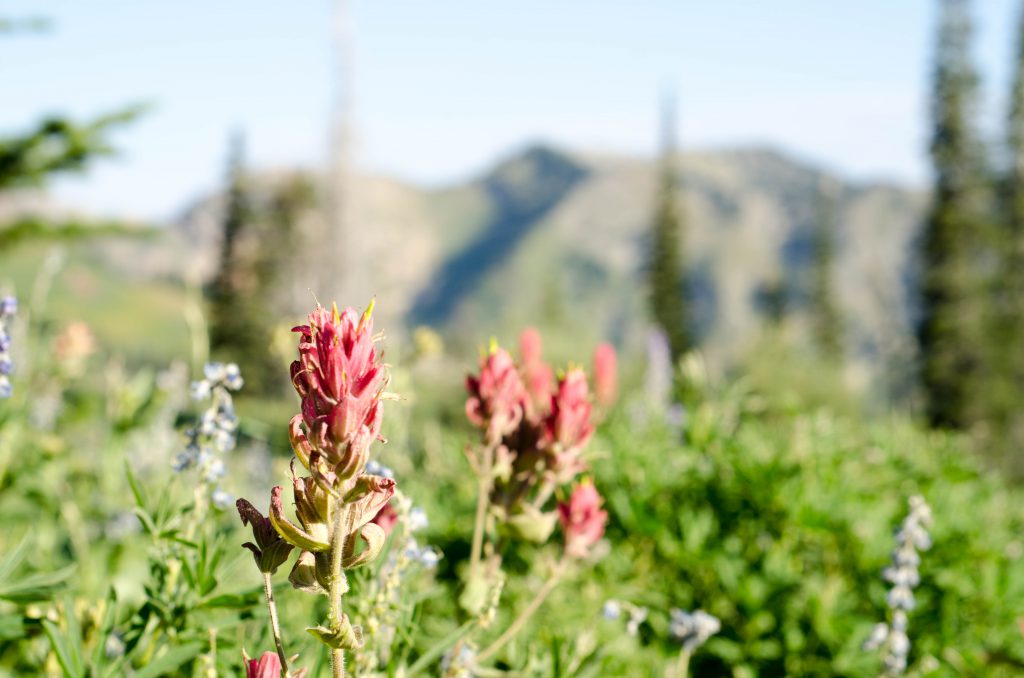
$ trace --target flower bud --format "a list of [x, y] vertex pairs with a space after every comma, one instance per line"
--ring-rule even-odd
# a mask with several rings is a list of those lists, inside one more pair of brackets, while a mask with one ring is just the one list
[[594, 386], [596, 402], [603, 408], [608, 409], [614, 404], [617, 396], [617, 357], [614, 347], [607, 343], [603, 343], [597, 347], [594, 356]]
[[284, 541], [274, 528], [271, 520], [263, 515], [249, 502], [243, 498], [237, 500], [236, 507], [243, 524], [251, 526], [255, 544], [251, 542], [244, 543], [243, 547], [252, 551], [255, 561], [261, 572], [272, 574], [276, 572], [277, 568], [287, 560], [293, 546]]
[[542, 342], [539, 332], [533, 328], [525, 328], [520, 336], [520, 355], [522, 366], [522, 377], [529, 396], [529, 410], [528, 415], [532, 418], [540, 418], [546, 415], [550, 409], [551, 403], [551, 395], [554, 389], [555, 380], [553, 370], [542, 358]]
[[586, 374], [578, 368], [571, 368], [559, 381], [557, 392], [551, 399], [551, 410], [544, 424], [544, 430], [540, 446], [547, 452], [549, 469], [554, 473], [557, 481], [561, 483], [568, 482], [586, 467], [580, 455], [595, 429], [591, 420], [592, 407], [589, 401]]
[[280, 658], [275, 652], [267, 651], [258, 659], [250, 659], [246, 658], [246, 678], [280, 678], [282, 670]]
[[584, 558], [589, 555], [591, 547], [603, 537], [608, 516], [606, 511], [600, 509], [603, 500], [593, 484], [587, 480], [574, 488], [568, 502], [558, 502], [558, 515], [565, 537], [565, 552], [569, 557]]
[[507, 520], [507, 525], [516, 536], [527, 541], [541, 544], [547, 541], [554, 529], [559, 516], [554, 512], [542, 512], [531, 504], [525, 503], [520, 511], [509, 516]]
[[326, 589], [320, 582], [320, 578], [317, 568], [318, 564], [315, 555], [308, 551], [302, 551], [296, 561], [288, 577], [289, 581], [295, 589], [309, 593], [316, 594], [326, 593]]
[[485, 429], [489, 441], [495, 443], [516, 429], [523, 417], [527, 394], [511, 356], [504, 350], [495, 347], [481, 359], [479, 376], [468, 376], [466, 382], [469, 397], [466, 403], [466, 414], [470, 421], [478, 427]]

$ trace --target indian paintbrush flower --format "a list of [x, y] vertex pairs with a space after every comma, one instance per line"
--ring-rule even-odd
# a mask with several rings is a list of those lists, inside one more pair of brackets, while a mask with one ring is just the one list
[[[282, 665], [279, 657], [275, 652], [267, 651], [258, 660], [249, 658], [243, 653], [243, 657], [245, 664], [246, 674], [246, 678], [280, 678], [282, 674]], [[304, 678], [307, 674], [306, 668], [298, 671], [289, 672], [289, 678]]]
[[378, 354], [372, 332], [372, 303], [361, 316], [351, 307], [340, 313], [335, 305], [330, 312], [319, 306], [309, 315], [309, 323], [292, 330], [300, 334], [299, 357], [291, 366], [292, 382], [301, 400], [301, 414], [293, 418], [291, 426], [292, 443], [297, 457], [307, 469], [311, 469], [311, 457], [315, 452], [346, 490], [365, 468], [371, 443], [380, 437], [382, 418], [382, 394], [387, 382], [386, 372]]
[[548, 466], [555, 474], [558, 482], [567, 482], [585, 468], [580, 454], [594, 432], [594, 426], [591, 418], [592, 406], [590, 402], [586, 375], [580, 368], [570, 368], [559, 381], [556, 393], [552, 396], [550, 412], [545, 420], [541, 445], [548, 453]]
[[270, 555], [263, 544], [279, 545], [265, 530], [268, 522], [281, 541], [300, 550], [288, 579], [296, 589], [330, 596], [328, 624], [306, 630], [330, 647], [334, 676], [344, 676], [344, 651], [361, 648], [363, 633], [344, 612], [342, 602], [348, 587], [345, 571], [371, 563], [382, 551], [387, 535], [383, 526], [374, 521], [394, 495], [396, 484], [382, 466], [368, 463], [371, 444], [381, 438], [382, 402], [388, 378], [372, 333], [372, 302], [362, 315], [352, 308], [327, 310], [318, 305], [308, 316], [308, 324], [293, 328], [299, 334], [298, 359], [291, 364], [292, 383], [301, 400], [301, 412], [290, 419], [289, 434], [294, 454], [308, 475], [297, 475], [292, 464], [291, 481], [295, 521], [286, 516], [281, 485], [272, 488], [269, 515], [266, 519], [247, 503], [239, 502], [240, 516], [253, 524], [256, 544], [248, 544], [265, 576], [267, 598], [280, 657], [284, 656], [277, 630], [267, 567], [281, 565], [277, 552]]
[[481, 358], [479, 376], [467, 376], [466, 385], [469, 396], [466, 403], [466, 415], [473, 424], [485, 430], [489, 443], [496, 444], [503, 437], [515, 431], [522, 420], [528, 396], [521, 378], [511, 357], [505, 350], [492, 346], [486, 355]]
[[568, 501], [558, 503], [558, 515], [565, 537], [565, 552], [567, 556], [580, 559], [585, 558], [590, 554], [590, 549], [603, 537], [608, 516], [607, 512], [600, 508], [603, 500], [594, 485], [588, 481], [584, 481], [574, 488]]

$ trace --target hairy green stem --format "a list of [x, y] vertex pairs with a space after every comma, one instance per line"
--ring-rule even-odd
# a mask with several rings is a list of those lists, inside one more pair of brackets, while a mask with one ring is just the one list
[[482, 462], [479, 472], [478, 494], [469, 568], [469, 580], [471, 581], [477, 577], [480, 565], [485, 527], [486, 514], [490, 499], [491, 490], [493, 482], [493, 460], [496, 444], [488, 444], [483, 451]]
[[275, 642], [276, 650], [280, 660], [282, 669], [282, 675], [286, 678], [289, 674], [287, 659], [282, 640], [280, 631], [280, 627], [277, 610], [272, 588], [271, 575], [268, 571], [263, 573], [264, 585], [264, 590], [270, 618], [272, 634]]
[[[348, 589], [347, 579], [342, 566], [342, 562], [345, 545], [346, 527], [349, 521], [349, 513], [339, 501], [335, 508], [336, 515], [331, 555], [332, 560], [331, 567], [332, 578], [329, 590], [331, 631], [339, 635], [342, 629], [343, 611], [343, 597]], [[345, 678], [345, 658], [344, 649], [338, 648], [333, 648], [331, 654], [332, 674], [334, 678]]]
[[558, 565], [550, 577], [527, 606], [499, 638], [494, 641], [476, 656], [476, 662], [484, 662], [491, 657], [520, 632], [522, 628], [543, 603], [560, 581], [565, 569], [565, 562], [563, 559]]

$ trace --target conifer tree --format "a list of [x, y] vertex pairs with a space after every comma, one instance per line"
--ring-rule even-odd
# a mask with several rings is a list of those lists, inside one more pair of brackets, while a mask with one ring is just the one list
[[978, 418], [979, 383], [985, 357], [983, 324], [985, 315], [983, 275], [979, 268], [986, 236], [981, 206], [982, 170], [979, 145], [972, 121], [978, 79], [968, 57], [972, 30], [967, 0], [943, 0], [933, 85], [932, 114], [934, 127], [931, 146], [934, 175], [933, 203], [923, 233], [920, 276], [922, 315], [919, 337], [922, 354], [921, 377], [928, 418], [936, 426], [963, 428]]
[[683, 222], [678, 195], [678, 175], [676, 167], [676, 152], [672, 127], [675, 122], [671, 102], [666, 102], [663, 107], [663, 146], [661, 154], [658, 183], [657, 203], [653, 219], [647, 268], [650, 310], [655, 323], [664, 331], [668, 339], [674, 363], [691, 347], [691, 338], [685, 293], [682, 248]]
[[247, 381], [250, 392], [267, 392], [264, 376], [274, 374], [277, 366], [270, 362], [271, 333], [266, 320], [268, 314], [266, 299], [259, 299], [260, 265], [253, 246], [258, 239], [253, 237], [254, 211], [244, 162], [244, 141], [241, 135], [235, 135], [231, 141], [219, 263], [208, 290], [211, 352], [216, 357], [238, 363]]
[[1009, 98], [1006, 138], [1008, 164], [1001, 188], [1001, 212], [1003, 227], [1000, 240], [1000, 264], [995, 286], [999, 304], [994, 335], [999, 343], [998, 367], [992, 387], [996, 401], [998, 436], [1009, 445], [1019, 449], [1024, 441], [1024, 4], [1020, 10], [1012, 87]]
[[810, 310], [813, 336], [815, 345], [822, 355], [829, 359], [838, 361], [842, 360], [842, 343], [843, 333], [842, 320], [835, 297], [834, 276], [835, 242], [836, 238], [835, 201], [831, 186], [823, 181], [820, 192], [819, 203], [819, 218], [814, 231], [813, 244], [813, 257], [810, 285]]

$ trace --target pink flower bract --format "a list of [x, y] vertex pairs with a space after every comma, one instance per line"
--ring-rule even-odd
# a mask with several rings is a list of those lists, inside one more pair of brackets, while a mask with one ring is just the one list
[[307, 442], [343, 478], [359, 474], [365, 464], [370, 444], [380, 436], [382, 413], [381, 395], [386, 381], [386, 374], [377, 352], [372, 332], [371, 305], [361, 316], [351, 307], [339, 313], [335, 305], [330, 312], [319, 306], [309, 315], [309, 324], [293, 328], [300, 335], [299, 358], [291, 366], [292, 382], [301, 399], [302, 421], [305, 425]]
[[282, 669], [280, 659], [275, 652], [267, 651], [258, 659], [247, 659], [246, 664], [246, 678], [280, 678]]
[[591, 418], [592, 406], [589, 400], [589, 393], [586, 375], [581, 369], [571, 367], [559, 381], [557, 389], [551, 400], [551, 409], [545, 424], [545, 439], [548, 444], [555, 447], [557, 453], [562, 454], [577, 451], [588, 442], [594, 430]]
[[390, 501], [382, 507], [372, 519], [371, 522], [381, 527], [385, 534], [389, 534], [397, 523], [399, 518], [399, 514]]
[[608, 408], [613, 404], [617, 396], [617, 357], [614, 347], [607, 343], [603, 343], [595, 350], [594, 361], [594, 387], [596, 400], [601, 407]]
[[594, 485], [589, 482], [583, 482], [575, 487], [568, 501], [558, 503], [558, 516], [564, 532], [566, 555], [575, 558], [584, 558], [589, 554], [591, 547], [603, 537], [608, 515], [601, 507], [603, 500]]
[[525, 328], [520, 335], [520, 355], [522, 363], [522, 377], [529, 396], [530, 411], [528, 415], [531, 419], [535, 418], [539, 419], [546, 415], [550, 408], [550, 401], [555, 382], [553, 369], [542, 360], [542, 341], [539, 332], [533, 328]]
[[527, 396], [525, 388], [511, 356], [504, 349], [495, 348], [481, 359], [479, 376], [467, 376], [466, 385], [469, 396], [466, 403], [466, 415], [475, 426], [486, 429], [489, 440], [496, 443], [501, 437], [514, 431], [523, 418]]

